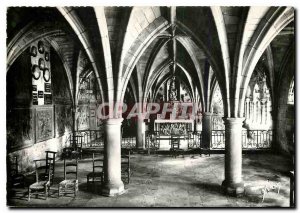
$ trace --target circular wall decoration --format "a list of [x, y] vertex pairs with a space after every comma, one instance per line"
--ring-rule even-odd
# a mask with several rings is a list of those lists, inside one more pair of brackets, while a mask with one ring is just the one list
[[48, 61], [49, 61], [49, 53], [47, 52], [45, 52], [45, 60]]
[[32, 46], [30, 50], [31, 56], [35, 57], [36, 55], [37, 57], [37, 50], [36, 46]]
[[40, 58], [38, 63], [39, 65], [40, 70], [44, 70], [45, 68], [45, 63], [44, 59]]
[[38, 44], [38, 49], [39, 53], [42, 53], [40, 54], [44, 53], [44, 43], [41, 41], [39, 41]]
[[41, 73], [39, 67], [37, 65], [33, 65], [32, 68], [32, 75], [35, 80], [38, 80], [40, 77]]
[[43, 77], [46, 82], [49, 82], [50, 78], [51, 77], [50, 72], [48, 68], [44, 69], [43, 73]]

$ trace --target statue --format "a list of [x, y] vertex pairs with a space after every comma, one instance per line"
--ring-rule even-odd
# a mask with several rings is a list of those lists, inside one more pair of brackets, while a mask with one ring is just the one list
[[177, 91], [175, 85], [175, 76], [173, 76], [171, 80], [169, 90], [169, 95], [168, 93], [169, 97], [169, 101], [176, 101], [177, 99]]

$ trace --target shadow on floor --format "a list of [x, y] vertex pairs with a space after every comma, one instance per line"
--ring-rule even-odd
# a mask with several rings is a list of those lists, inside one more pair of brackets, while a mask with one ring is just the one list
[[210, 192], [212, 194], [218, 194], [223, 195], [221, 188], [222, 187], [218, 184], [203, 182], [198, 181], [195, 183], [190, 184], [192, 185], [192, 186], [197, 188], [202, 191]]

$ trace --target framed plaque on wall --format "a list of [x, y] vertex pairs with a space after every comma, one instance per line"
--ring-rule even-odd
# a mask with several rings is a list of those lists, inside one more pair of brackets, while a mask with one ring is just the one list
[[44, 141], [50, 139], [54, 137], [54, 129], [53, 110], [53, 106], [48, 106], [50, 107], [40, 107], [36, 108], [36, 142], [39, 142]]

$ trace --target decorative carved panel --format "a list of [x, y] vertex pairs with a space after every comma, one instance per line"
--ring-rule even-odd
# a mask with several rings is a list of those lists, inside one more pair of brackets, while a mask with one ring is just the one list
[[36, 138], [37, 142], [40, 142], [49, 139], [53, 138], [53, 107], [43, 107], [41, 108], [37, 108], [36, 111]]
[[160, 134], [166, 135], [177, 134], [185, 134], [192, 129], [192, 124], [190, 123], [160, 123], [155, 125], [159, 125], [159, 130]]
[[82, 106], [78, 106], [78, 109], [76, 119], [78, 130], [85, 130], [89, 128], [89, 106], [87, 105], [80, 105]]
[[56, 131], [57, 131], [56, 134], [58, 136], [62, 136], [65, 132], [66, 131], [71, 131], [72, 129], [73, 121], [72, 110], [72, 106], [70, 105], [55, 105], [55, 113]]

